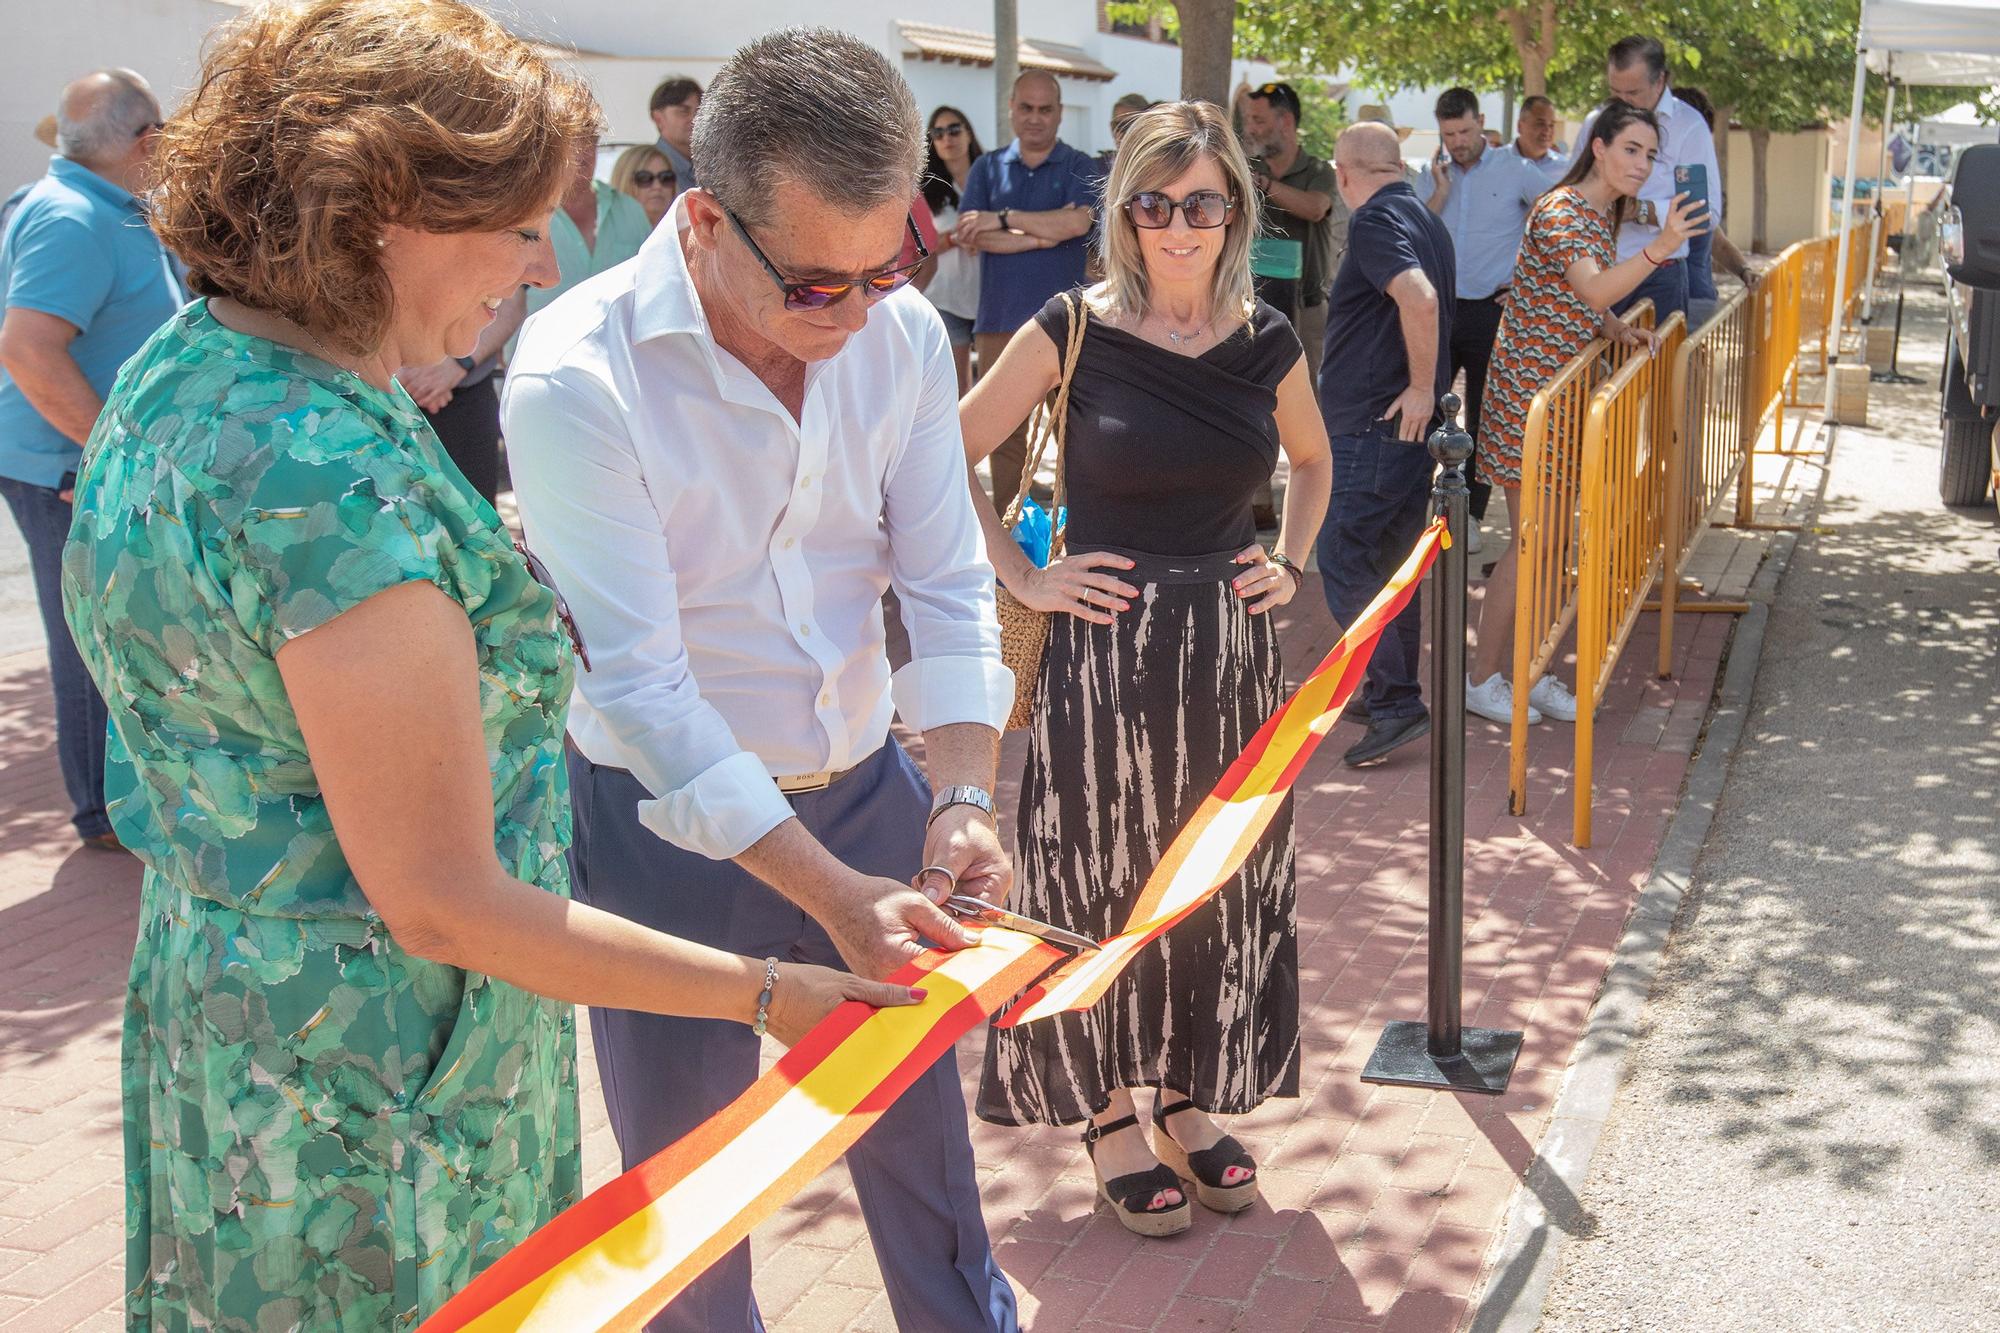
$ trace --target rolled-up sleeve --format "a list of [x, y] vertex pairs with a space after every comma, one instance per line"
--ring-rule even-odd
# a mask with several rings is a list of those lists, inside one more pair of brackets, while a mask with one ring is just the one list
[[955, 371], [942, 324], [932, 313], [924, 340], [924, 373], [913, 428], [888, 477], [885, 511], [891, 557], [891, 577], [911, 644], [912, 660], [894, 674], [890, 685], [895, 709], [905, 724], [919, 731], [956, 723], [975, 723], [1001, 729], [1014, 699], [1014, 674], [1002, 664], [992, 571], [970, 497], [959, 421]]
[[734, 858], [794, 814], [759, 759], [741, 748], [727, 722], [701, 695], [682, 639], [676, 581], [668, 546], [635, 450], [610, 396], [583, 372], [561, 369], [551, 373], [513, 373], [508, 376], [502, 412], [510, 465], [528, 545], [545, 566], [569, 606], [590, 659], [590, 670], [578, 672], [578, 691], [655, 799], [639, 805], [640, 821], [670, 843], [715, 859]]

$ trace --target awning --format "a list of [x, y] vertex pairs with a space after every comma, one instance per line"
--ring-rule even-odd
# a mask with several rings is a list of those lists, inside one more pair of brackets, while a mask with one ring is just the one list
[[2000, 82], [2000, 0], [1866, 0], [1862, 7], [1858, 48], [1869, 53], [1869, 66], [1879, 73], [1893, 72], [1898, 81], [1907, 85], [1987, 86]]
[[[995, 43], [992, 34], [945, 26], [911, 21], [897, 21], [897, 30], [905, 46], [904, 54], [907, 58], [990, 67], [995, 63]], [[1023, 37], [1018, 43], [1019, 68], [1042, 70], [1062, 78], [1109, 82], [1118, 75], [1079, 47]]]

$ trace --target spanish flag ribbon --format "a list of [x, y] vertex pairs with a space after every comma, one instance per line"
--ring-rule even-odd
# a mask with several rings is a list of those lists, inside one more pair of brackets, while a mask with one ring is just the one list
[[1051, 973], [1062, 952], [1025, 934], [997, 927], [980, 929], [977, 945], [951, 953], [927, 952], [890, 980], [923, 984], [930, 994], [918, 1005], [878, 1010], [854, 1002], [840, 1006], [742, 1095], [693, 1132], [564, 1211], [487, 1269], [422, 1325], [422, 1333], [636, 1329], [849, 1148], [911, 1083], [961, 1037], [1046, 972], [999, 1024], [1006, 1027], [1089, 1006], [1102, 996], [1138, 950], [1205, 903], [1240, 867], [1362, 677], [1372, 649], [1448, 538], [1441, 520], [1427, 528], [1400, 569], [1294, 694], [1263, 726], [1175, 839], [1145, 884], [1124, 929], [1095, 953], [1073, 958]]
[[1014, 930], [984, 929], [975, 945], [949, 954], [929, 951], [890, 979], [929, 991], [920, 1004], [878, 1010], [854, 1001], [841, 1005], [737, 1099], [693, 1132], [564, 1211], [487, 1269], [422, 1325], [423, 1333], [518, 1331], [635, 1330], [848, 1149], [917, 1077], [967, 1033], [1062, 955], [1058, 949]]
[[1411, 598], [1426, 569], [1448, 539], [1442, 518], [1425, 530], [1404, 563], [1296, 692], [1267, 720], [1170, 845], [1139, 894], [1125, 928], [1094, 953], [1076, 956], [1041, 981], [996, 1023], [1012, 1028], [1060, 1013], [1087, 1009], [1101, 998], [1139, 950], [1208, 901], [1234, 875], [1259, 840], [1311, 756], [1364, 676], [1366, 665], [1382, 633]]

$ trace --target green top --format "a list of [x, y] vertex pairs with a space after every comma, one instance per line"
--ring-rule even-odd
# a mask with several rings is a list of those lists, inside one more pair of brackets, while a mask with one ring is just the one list
[[124, 1018], [123, 1062], [128, 1328], [410, 1329], [581, 1192], [573, 1013], [567, 1005], [406, 952], [368, 905], [335, 836], [274, 656], [285, 642], [402, 582], [429, 581], [463, 607], [473, 633], [498, 856], [508, 872], [565, 896], [569, 811], [561, 743], [573, 668], [549, 592], [534, 582], [493, 512], [443, 455], [422, 414], [401, 390], [385, 393], [320, 359], [223, 328], [199, 301], [174, 315], [123, 368], [83, 456], [63, 577], [65, 612], [112, 715], [105, 784], [114, 829], [148, 866]]
[[534, 581], [493, 512], [442, 454], [421, 412], [400, 388], [388, 394], [317, 358], [226, 329], [197, 301], [167, 322], [125, 368], [90, 443], [77, 483], [77, 516], [63, 563], [66, 613], [114, 717], [106, 758], [106, 801], [119, 838], [146, 862], [198, 894], [269, 917], [374, 918], [338, 847], [273, 655], [285, 643], [401, 582], [430, 581], [466, 608], [480, 656], [480, 688], [501, 863], [519, 877], [565, 893], [569, 820], [560, 743], [573, 670], [548, 591]]
[[560, 282], [548, 288], [527, 287], [525, 312], [531, 316], [579, 283], [635, 257], [653, 228], [641, 204], [603, 181], [592, 180], [596, 203], [595, 246], [587, 246], [579, 229], [561, 206], [553, 214], [550, 236], [560, 270]]

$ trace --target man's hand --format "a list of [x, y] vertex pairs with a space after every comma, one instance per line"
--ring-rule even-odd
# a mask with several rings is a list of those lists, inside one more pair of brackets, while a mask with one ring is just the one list
[[973, 944], [975, 937], [916, 888], [892, 880], [856, 874], [829, 893], [813, 913], [856, 975], [882, 980], [924, 952], [926, 940], [951, 951]]
[[977, 249], [977, 237], [984, 233], [998, 230], [1000, 225], [998, 214], [990, 211], [972, 210], [961, 214], [952, 234], [955, 243]]
[[1013, 882], [1013, 868], [1001, 845], [994, 823], [980, 810], [970, 805], [953, 805], [941, 812], [929, 827], [925, 842], [924, 865], [949, 868], [954, 878], [955, 887], [945, 885], [942, 875], [928, 875], [920, 886], [928, 897], [938, 900], [954, 892], [976, 897], [998, 906], [1004, 904]]
[[467, 373], [455, 359], [447, 358], [432, 365], [417, 367], [405, 367], [398, 372], [397, 378], [418, 406], [427, 412], [436, 413], [448, 404], [457, 385], [463, 381]]
[[1434, 410], [1428, 387], [1411, 383], [1397, 398], [1383, 415], [1382, 420], [1400, 419], [1396, 431], [1397, 439], [1406, 442], [1420, 442]]

